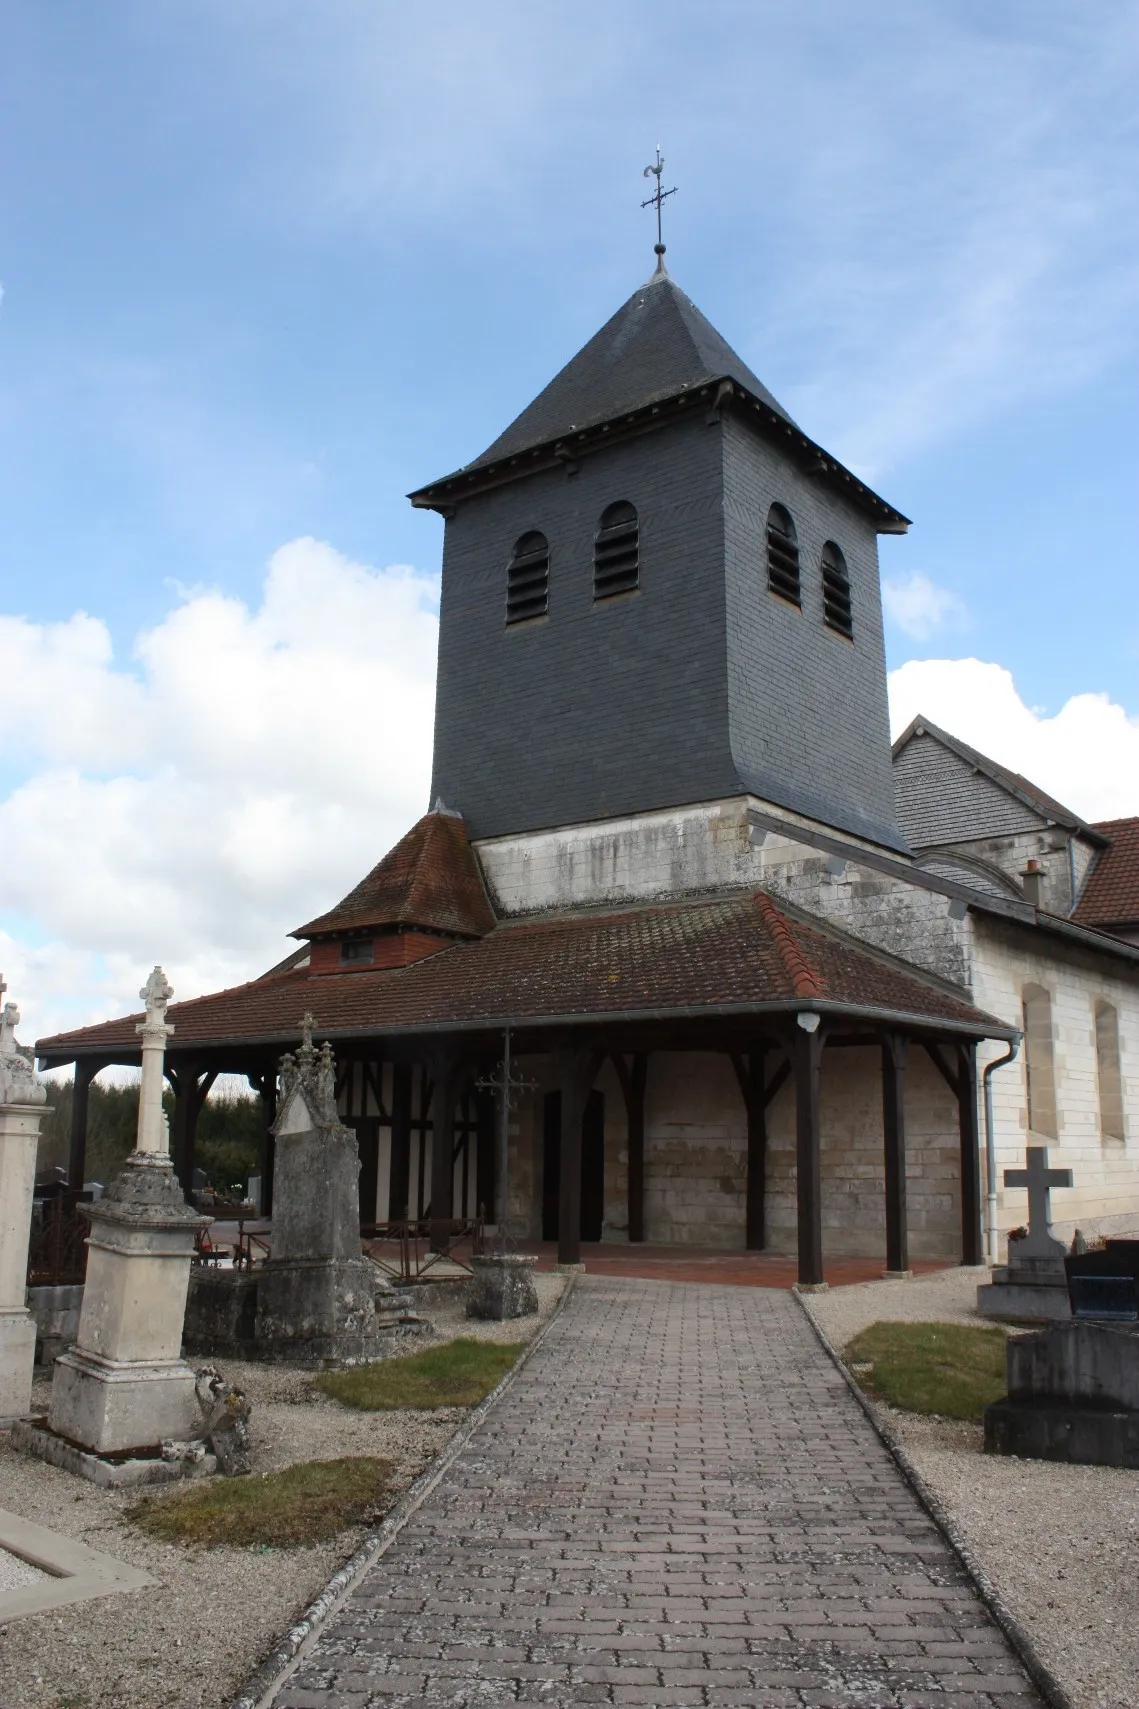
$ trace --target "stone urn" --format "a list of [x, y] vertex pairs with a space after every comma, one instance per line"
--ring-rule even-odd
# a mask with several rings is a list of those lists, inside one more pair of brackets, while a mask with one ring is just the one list
[[467, 1303], [467, 1315], [473, 1318], [499, 1321], [518, 1318], [535, 1313], [540, 1309], [534, 1279], [535, 1257], [512, 1254], [488, 1254], [472, 1260], [472, 1278]]

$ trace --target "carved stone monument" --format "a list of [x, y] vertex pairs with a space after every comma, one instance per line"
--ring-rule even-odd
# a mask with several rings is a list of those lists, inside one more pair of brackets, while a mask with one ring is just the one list
[[[16, 1005], [8, 1002], [0, 1013], [0, 1424], [22, 1416], [29, 1411], [37, 1325], [26, 1308], [27, 1263], [39, 1133], [46, 1097], [45, 1088], [36, 1081], [32, 1062], [16, 1044], [15, 1030], [20, 1018]], [[0, 978], [0, 998], [6, 988]]]
[[1064, 1260], [1066, 1247], [1051, 1234], [1050, 1192], [1053, 1187], [1068, 1188], [1074, 1183], [1070, 1169], [1049, 1169], [1047, 1147], [1029, 1146], [1025, 1170], [1004, 1170], [1005, 1187], [1027, 1187], [1029, 1199], [1029, 1224], [1027, 1233], [1017, 1238], [1009, 1237], [1008, 1265], [994, 1269], [992, 1283], [978, 1287], [977, 1308], [981, 1316], [1016, 1322], [1028, 1322], [1070, 1318], [1070, 1310]]
[[173, 1171], [162, 1104], [164, 1051], [171, 1028], [165, 1021], [166, 1006], [173, 993], [157, 966], [140, 993], [146, 1005], [146, 1019], [137, 1027], [142, 1041], [142, 1076], [136, 1149], [102, 1199], [85, 1208], [91, 1222], [87, 1275], [76, 1345], [56, 1361], [48, 1423], [51, 1431], [96, 1455], [117, 1455], [129, 1450], [155, 1451], [164, 1438], [188, 1439], [200, 1425], [194, 1373], [179, 1355], [195, 1232], [209, 1222], [188, 1206]]
[[359, 1204], [359, 1152], [355, 1134], [340, 1123], [336, 1105], [334, 1060], [328, 1043], [319, 1052], [312, 1044], [312, 1016], [305, 1015], [301, 1048], [282, 1058], [278, 1112], [273, 1129], [276, 1143], [271, 1254], [258, 1275], [256, 1341], [259, 1354], [311, 1364], [327, 1360], [352, 1360], [372, 1358], [378, 1352], [374, 1268], [361, 1254]]

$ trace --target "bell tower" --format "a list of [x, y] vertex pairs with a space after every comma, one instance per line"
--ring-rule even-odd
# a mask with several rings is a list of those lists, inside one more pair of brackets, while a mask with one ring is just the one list
[[475, 840], [506, 836], [748, 795], [890, 848], [906, 848], [894, 816], [876, 535], [906, 531], [907, 521], [808, 437], [668, 275], [661, 254], [657, 270], [479, 458], [410, 496], [445, 517], [432, 798], [462, 813]]

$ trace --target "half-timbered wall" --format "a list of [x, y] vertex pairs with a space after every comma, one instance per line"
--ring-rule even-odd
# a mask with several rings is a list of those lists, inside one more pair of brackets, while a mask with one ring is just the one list
[[[419, 1064], [347, 1060], [339, 1064], [337, 1089], [339, 1117], [357, 1135], [361, 1160], [361, 1223], [424, 1219], [430, 1214], [433, 1131], [431, 1104], [433, 1089], [428, 1068]], [[456, 1114], [453, 1213], [456, 1217], [475, 1217], [484, 1205], [489, 1219], [493, 1212], [493, 1109], [482, 1095], [470, 1090], [460, 1098]]]

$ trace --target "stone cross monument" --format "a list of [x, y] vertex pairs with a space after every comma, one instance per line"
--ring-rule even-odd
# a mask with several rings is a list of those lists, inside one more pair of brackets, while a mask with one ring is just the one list
[[360, 1359], [376, 1355], [375, 1270], [361, 1252], [359, 1204], [359, 1153], [356, 1135], [340, 1122], [336, 1104], [334, 1060], [327, 1042], [319, 1052], [312, 1043], [312, 1015], [302, 1021], [302, 1043], [295, 1055], [287, 1054], [281, 1061], [278, 1113], [273, 1129], [276, 1140], [272, 1247], [258, 1278], [256, 1341], [260, 1353], [312, 1364], [327, 1359]]
[[165, 1438], [186, 1439], [199, 1423], [194, 1373], [179, 1357], [195, 1232], [209, 1223], [186, 1204], [170, 1160], [162, 1100], [164, 1051], [173, 1028], [165, 1021], [166, 1006], [173, 992], [157, 966], [140, 993], [147, 1009], [138, 1029], [142, 1043], [142, 1075], [136, 1148], [102, 1200], [83, 1208], [91, 1223], [87, 1275], [76, 1345], [56, 1361], [49, 1418], [50, 1429], [96, 1454], [115, 1454], [134, 1449], [152, 1450]]
[[[19, 1050], [14, 1033], [21, 1017], [15, 1004], [7, 1003], [0, 1014], [0, 1425], [29, 1412], [36, 1336], [35, 1324], [25, 1306], [27, 1265], [38, 1139], [47, 1091], [36, 1080], [32, 1062]], [[0, 977], [0, 999], [7, 988]]]
[[1025, 1169], [1005, 1169], [1003, 1177], [1005, 1188], [1028, 1188], [1029, 1218], [1027, 1233], [1008, 1242], [1008, 1264], [992, 1270], [992, 1283], [978, 1287], [977, 1308], [981, 1316], [1014, 1322], [1029, 1322], [1068, 1318], [1070, 1310], [1064, 1260], [1065, 1246], [1050, 1233], [1050, 1191], [1052, 1187], [1069, 1188], [1074, 1184], [1071, 1170], [1049, 1168], [1047, 1147], [1028, 1146]]

